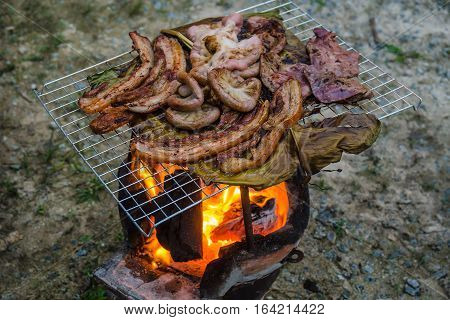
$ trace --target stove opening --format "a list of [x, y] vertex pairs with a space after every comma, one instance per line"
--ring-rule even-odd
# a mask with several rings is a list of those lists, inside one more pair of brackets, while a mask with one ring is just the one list
[[[157, 228], [138, 251], [139, 256], [144, 256], [153, 270], [168, 266], [189, 274], [201, 277], [208, 264], [219, 257], [219, 249], [245, 239], [245, 230], [242, 209], [240, 187], [230, 186], [223, 191], [213, 196], [208, 197], [218, 191], [214, 185], [205, 187], [201, 181], [197, 180], [196, 184], [202, 184], [203, 190], [199, 196], [206, 199], [196, 207], [199, 213], [192, 218], [201, 220], [200, 230], [192, 229], [193, 233], [201, 232], [201, 254], [198, 258], [182, 261], [173, 258], [170, 250], [162, 245], [158, 239], [161, 231]], [[251, 210], [254, 234], [265, 236], [282, 228], [288, 221], [289, 201], [286, 183], [284, 182], [260, 191], [250, 189]], [[151, 172], [138, 161], [139, 168], [137, 168], [138, 178], [144, 181], [148, 197], [152, 198], [163, 192], [168, 180], [180, 177], [186, 168], [170, 166], [170, 170], [165, 170], [166, 166], [158, 165], [154, 166]], [[191, 213], [180, 213], [181, 216]], [[220, 188], [227, 187], [221, 184]], [[180, 182], [177, 186], [184, 185]], [[200, 222], [194, 220], [194, 224]], [[169, 229], [163, 232], [171, 232]], [[197, 235], [191, 234], [192, 238]]]

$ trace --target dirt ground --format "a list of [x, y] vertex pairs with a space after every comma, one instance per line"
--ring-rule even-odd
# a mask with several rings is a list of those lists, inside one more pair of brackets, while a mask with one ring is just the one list
[[[385, 120], [380, 138], [371, 149], [358, 156], [346, 156], [335, 167], [343, 172], [321, 173], [313, 178], [311, 188], [312, 219], [299, 248], [307, 256], [301, 263], [287, 265], [267, 295], [267, 299], [448, 299], [450, 287], [448, 279], [449, 251], [449, 189], [448, 144], [449, 13], [444, 1], [420, 0], [332, 1], [313, 0], [303, 2], [302, 7], [424, 98], [422, 108], [417, 112], [411, 110]], [[72, 150], [33, 96], [32, 90], [45, 82], [130, 49], [126, 31], [137, 29], [152, 37], [163, 27], [179, 25], [201, 17], [218, 15], [251, 5], [257, 1], [213, 1], [206, 5], [197, 0], [169, 1], [112, 1], [80, 2], [43, 0], [39, 1], [0, 1], [0, 100], [0, 126], [1, 130], [0, 153], [0, 296], [4, 299], [106, 299], [104, 289], [92, 284], [92, 272], [112, 255], [123, 240], [115, 204]], [[376, 45], [373, 29], [380, 42], [388, 45]]]

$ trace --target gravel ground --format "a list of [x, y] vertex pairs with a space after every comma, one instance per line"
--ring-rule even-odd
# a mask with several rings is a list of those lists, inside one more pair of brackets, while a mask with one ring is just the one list
[[[335, 1], [312, 0], [303, 2], [302, 7], [420, 95], [424, 101], [421, 111], [409, 111], [385, 120], [381, 136], [373, 148], [359, 156], [347, 156], [333, 168], [343, 169], [341, 173], [322, 173], [312, 179], [312, 222], [299, 248], [307, 255], [300, 264], [287, 265], [267, 296], [271, 299], [449, 299], [448, 271], [449, 239], [448, 116], [449, 29], [446, 1], [417, 0]], [[1, 130], [0, 157], [2, 172], [0, 180], [0, 298], [47, 299], [101, 299], [106, 297], [103, 289], [91, 284], [92, 271], [109, 257], [121, 245], [122, 237], [114, 203], [79, 160], [33, 97], [31, 89], [46, 81], [77, 70], [129, 49], [129, 42], [126, 31], [137, 29], [153, 37], [161, 27], [174, 26], [205, 16], [212, 16], [257, 2], [253, 1], [213, 1], [206, 5], [201, 1], [104, 1], [77, 3], [45, 0], [37, 2], [24, 1], [0, 2], [1, 47], [0, 52], [0, 126]], [[377, 45], [373, 29], [380, 41], [388, 46]], [[371, 17], [375, 28], [369, 27]]]

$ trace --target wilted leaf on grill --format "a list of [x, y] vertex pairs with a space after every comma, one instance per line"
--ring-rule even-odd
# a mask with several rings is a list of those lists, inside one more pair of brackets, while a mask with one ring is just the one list
[[104, 71], [87, 77], [87, 80], [89, 84], [91, 89], [94, 89], [104, 83], [108, 83], [108, 87], [114, 84], [120, 80], [120, 78], [128, 77], [138, 65], [138, 57], [124, 66], [118, 67], [113, 67]]
[[[303, 169], [313, 175], [332, 163], [340, 161], [343, 152], [354, 154], [358, 154], [370, 147], [378, 137], [381, 127], [380, 121], [374, 115], [358, 114], [345, 114], [314, 123], [305, 128], [298, 126], [294, 126], [292, 132], [306, 161]], [[259, 189], [263, 189], [280, 183], [288, 179], [296, 172], [299, 162], [296, 145], [291, 134], [286, 134], [269, 160], [259, 168], [252, 169], [233, 175], [228, 175], [220, 171], [213, 160], [200, 162], [192, 165], [190, 169], [200, 176], [206, 183], [213, 182], [234, 185], [244, 185]]]

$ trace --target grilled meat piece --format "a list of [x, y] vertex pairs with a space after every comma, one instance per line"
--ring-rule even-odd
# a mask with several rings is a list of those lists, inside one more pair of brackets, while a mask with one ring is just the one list
[[130, 36], [133, 42], [133, 47], [139, 54], [141, 64], [130, 76], [103, 90], [94, 89], [94, 92], [86, 93], [79, 99], [78, 104], [83, 111], [89, 114], [99, 112], [114, 103], [119, 95], [125, 92], [133, 89], [139, 86], [147, 77], [154, 62], [154, 56], [150, 40], [144, 36], [140, 36], [137, 32], [130, 32]]
[[300, 82], [292, 79], [284, 83], [275, 93], [271, 102], [270, 109], [270, 113], [268, 119], [262, 127], [266, 130], [270, 130], [274, 128], [280, 127], [283, 129], [289, 128], [300, 120], [303, 114], [302, 97], [302, 91]]
[[336, 35], [322, 28], [315, 28], [314, 32], [316, 36], [308, 42], [307, 47], [312, 64], [305, 70], [304, 74], [311, 85], [314, 96], [322, 103], [345, 102], [355, 102], [364, 99], [370, 98], [374, 95], [369, 89], [361, 84], [357, 78], [359, 71], [359, 54], [354, 51], [348, 51], [340, 47], [336, 40]]
[[218, 154], [235, 146], [240, 143], [249, 139], [260, 127], [267, 119], [269, 103], [266, 101], [257, 107], [251, 112], [244, 115], [240, 118], [230, 127], [226, 130], [217, 131], [213, 130], [205, 134], [183, 138], [159, 141], [157, 140], [147, 140], [143, 137], [138, 138], [132, 145], [132, 150], [142, 159], [151, 163], [162, 163], [183, 164], [195, 162]]
[[242, 26], [243, 17], [237, 13], [230, 16], [226, 17], [219, 23], [207, 25], [199, 25], [190, 27], [187, 32], [188, 37], [194, 42], [190, 55], [192, 66], [191, 74], [202, 84], [206, 86], [208, 72], [215, 68], [225, 68], [229, 70], [244, 70], [258, 61], [262, 52], [263, 48], [261, 40], [256, 36], [244, 40], [239, 42], [237, 36]]
[[252, 16], [245, 21], [244, 27], [250, 35], [257, 35], [261, 40], [265, 48], [265, 52], [270, 52], [279, 53], [283, 50], [287, 43], [286, 37], [285, 30], [282, 24], [279, 20], [273, 18], [269, 18], [261, 16]]
[[258, 61], [244, 70], [237, 70], [233, 71], [233, 75], [234, 74], [245, 79], [251, 78], [258, 77], [260, 72], [260, 62]]
[[344, 102], [350, 103], [355, 102], [373, 97], [373, 93], [366, 87], [359, 82], [358, 78], [337, 78], [334, 74], [317, 72], [313, 67], [307, 71], [305, 73], [311, 85], [314, 96], [322, 103]]
[[323, 28], [317, 28], [313, 30], [316, 37], [309, 40], [306, 46], [313, 67], [323, 73], [329, 73], [333, 74], [338, 78], [351, 78], [359, 76], [359, 54], [354, 51], [347, 51], [338, 44], [336, 40], [336, 34], [330, 32]]
[[188, 75], [186, 72], [183, 71], [178, 73], [177, 78], [179, 82], [189, 87], [190, 91], [189, 95], [185, 97], [182, 97], [178, 95], [173, 95], [168, 98], [167, 103], [172, 109], [180, 111], [190, 111], [199, 110], [203, 104], [204, 100], [204, 94], [202, 89], [194, 78]]
[[262, 132], [258, 133], [260, 135], [259, 142], [257, 146], [250, 149], [251, 159], [248, 159], [244, 157], [231, 157], [221, 162], [219, 166], [221, 171], [226, 173], [233, 174], [239, 173], [246, 170], [259, 167], [263, 165], [269, 158], [275, 150], [285, 131], [279, 128], [266, 132]]
[[[119, 98], [123, 101], [131, 101], [125, 104], [131, 111], [139, 113], [147, 113], [152, 112], [165, 105], [169, 97], [176, 93], [177, 89], [181, 84], [176, 79], [176, 75], [180, 72], [185, 72], [186, 68], [186, 61], [183, 48], [176, 39], [161, 35], [155, 39], [154, 43], [157, 61], [155, 67], [159, 72], [157, 77], [150, 83], [143, 86], [125, 94]], [[162, 66], [160, 69], [161, 62], [158, 61], [163, 61]]]
[[256, 105], [261, 92], [261, 84], [260, 80], [256, 78], [252, 78], [245, 80], [235, 75], [230, 71], [223, 68], [211, 70], [208, 75], [209, 85], [220, 100], [227, 106], [234, 110], [242, 112], [250, 112]]
[[181, 129], [192, 130], [198, 130], [208, 126], [212, 124], [218, 120], [220, 116], [221, 112], [218, 107], [205, 104], [200, 107], [200, 109], [192, 111], [179, 111], [169, 108], [165, 111], [166, 120], [174, 126]]
[[286, 130], [298, 122], [302, 115], [303, 111], [301, 92], [301, 86], [298, 80], [288, 80], [277, 90], [271, 103], [269, 116], [267, 121], [263, 125], [256, 135], [259, 135], [257, 144], [249, 149], [251, 158], [242, 157], [242, 154], [230, 157], [226, 157], [224, 161], [224, 155], [218, 158], [220, 170], [226, 173], [235, 174], [250, 169], [259, 167], [267, 161], [273, 153]]
[[[161, 87], [159, 91], [154, 90], [159, 93], [152, 95], [151, 93], [136, 100], [125, 104], [124, 106], [128, 108], [130, 111], [138, 113], [149, 113], [154, 111], [164, 106], [166, 103], [169, 97], [173, 95], [177, 90], [180, 84], [177, 80], [170, 81], [166, 80]], [[153, 90], [150, 92], [154, 92]]]
[[94, 133], [99, 134], [104, 134], [111, 131], [115, 130], [123, 126], [136, 119], [137, 115], [130, 111], [125, 107], [109, 107], [100, 112], [98, 117], [91, 121], [90, 127]]
[[298, 80], [301, 84], [303, 100], [311, 95], [311, 89], [308, 81], [304, 73], [308, 65], [301, 63], [296, 63], [292, 64], [283, 62], [281, 56], [276, 53], [271, 52], [261, 56], [261, 62], [260, 73], [261, 79], [264, 84], [271, 92], [275, 92], [285, 82], [290, 79]]

